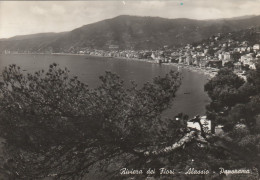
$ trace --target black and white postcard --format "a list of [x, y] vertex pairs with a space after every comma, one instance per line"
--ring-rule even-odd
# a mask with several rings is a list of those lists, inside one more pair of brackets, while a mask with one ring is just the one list
[[0, 1], [0, 180], [259, 180], [260, 162], [260, 0], [254, 0], [111, 0], [91, 1]]

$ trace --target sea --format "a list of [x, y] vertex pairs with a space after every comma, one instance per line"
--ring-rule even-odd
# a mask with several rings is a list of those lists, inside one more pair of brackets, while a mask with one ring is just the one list
[[149, 81], [151, 82], [154, 77], [159, 76], [163, 76], [171, 70], [178, 71], [182, 74], [182, 83], [176, 94], [176, 96], [171, 107], [161, 115], [166, 118], [172, 118], [179, 113], [187, 114], [190, 118], [196, 115], [204, 115], [206, 111], [205, 106], [210, 103], [210, 99], [204, 89], [204, 84], [208, 81], [208, 77], [201, 73], [192, 71], [184, 68], [177, 68], [177, 66], [152, 63], [135, 60], [131, 60], [116, 58], [112, 58], [84, 55], [58, 55], [48, 54], [50, 55], [42, 54], [0, 54], [0, 72], [7, 66], [11, 64], [15, 64], [19, 66], [25, 71], [22, 72], [32, 72], [43, 69], [47, 70], [51, 63], [57, 63], [62, 68], [68, 67], [72, 76], [78, 76], [79, 80], [89, 85], [90, 88], [95, 88], [100, 84], [99, 77], [105, 74], [106, 71], [110, 71], [117, 74], [125, 83], [126, 87], [130, 85], [131, 81], [135, 81], [140, 88], [145, 83]]

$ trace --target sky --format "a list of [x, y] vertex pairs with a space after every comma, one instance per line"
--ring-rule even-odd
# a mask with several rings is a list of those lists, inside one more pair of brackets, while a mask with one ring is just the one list
[[119, 15], [155, 16], [174, 19], [175, 18], [187, 18], [203, 20], [208, 19], [228, 18], [249, 15], [260, 15], [260, 0], [160, 0], [162, 1], [154, 0], [139, 1], [137, 0], [119, 0], [115, 1], [107, 0], [101, 1], [0, 1], [0, 38], [7, 38], [18, 35], [32, 34], [46, 32], [60, 32], [69, 31], [84, 25], [115, 17]]

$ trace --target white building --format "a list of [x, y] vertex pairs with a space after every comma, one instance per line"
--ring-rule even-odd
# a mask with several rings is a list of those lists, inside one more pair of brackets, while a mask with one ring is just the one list
[[260, 49], [260, 45], [259, 44], [255, 44], [253, 47], [254, 52], [255, 51], [259, 51]]
[[253, 55], [254, 54], [251, 53], [241, 56], [240, 61], [242, 63], [245, 65], [246, 64], [248, 64], [254, 60]]
[[215, 134], [219, 136], [222, 135], [224, 135], [224, 132], [222, 128], [224, 127], [221, 125], [219, 125], [215, 127]]
[[229, 61], [231, 60], [231, 54], [229, 52], [225, 52], [224, 55], [224, 60]]
[[247, 49], [247, 47], [241, 47], [240, 50], [240, 52], [245, 52]]
[[[201, 118], [200, 122], [201, 122], [204, 128], [204, 131], [209, 130], [207, 131], [211, 132], [211, 120], [209, 120], [205, 117], [207, 116], [202, 116], [199, 118]], [[198, 130], [201, 130], [199, 123], [195, 122], [187, 122], [187, 127], [192, 128], [194, 128]]]

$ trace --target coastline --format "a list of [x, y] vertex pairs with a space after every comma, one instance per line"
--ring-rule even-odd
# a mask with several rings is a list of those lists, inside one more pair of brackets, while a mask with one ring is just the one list
[[[169, 62], [171, 63], [162, 63], [159, 65], [172, 66], [173, 66], [179, 69], [186, 69], [186, 70], [194, 72], [203, 74], [204, 75], [209, 79], [213, 78], [217, 73], [216, 72], [212, 72], [212, 69], [206, 68], [201, 68], [197, 66], [193, 66], [189, 65], [175, 63]], [[100, 56], [96, 55], [80, 54], [71, 54], [74, 55], [85, 55], [97, 57], [101, 57], [113, 59], [121, 59], [129, 61], [136, 61], [149, 63], [158, 64], [155, 60], [142, 59], [134, 58], [118, 57], [114, 57]]]
[[[175, 63], [169, 62], [171, 63], [162, 63], [159, 65], [172, 66], [173, 66], [179, 69], [186, 69], [186, 70], [194, 72], [203, 74], [204, 75], [209, 79], [213, 78], [217, 73], [216, 72], [212, 72], [213, 69], [201, 68], [197, 66], [193, 66], [189, 65]], [[89, 55], [87, 56], [102, 57], [109, 58], [113, 59], [113, 58], [117, 59], [121, 59], [129, 61], [136, 61], [150, 63], [158, 64], [155, 60], [141, 59], [135, 58], [117, 57], [98, 56], [96, 55]], [[80, 55], [82, 54], [77, 54]], [[215, 68], [214, 70], [216, 71]]]
[[[201, 73], [209, 78], [209, 79], [214, 77], [216, 74], [217, 73], [212, 73], [212, 70], [210, 69], [203, 68], [203, 69], [199, 67], [195, 66], [186, 65], [182, 64], [172, 63], [161, 63], [161, 65], [169, 66], [173, 66], [179, 69], [186, 69], [186, 70], [198, 73]], [[117, 57], [112, 57], [112, 58], [128, 60], [129, 61], [137, 61], [150, 63], [159, 64], [154, 60], [141, 59], [133, 58]], [[104, 56], [97, 56], [100, 57], [106, 57]], [[109, 56], [108, 58], [110, 58]]]
[[[49, 54], [45, 53], [16, 53], [11, 55], [53, 55], [78, 56], [86, 56], [101, 57], [111, 59], [121, 59], [129, 61], [136, 61], [150, 63], [158, 64], [155, 60], [141, 59], [136, 58], [118, 57], [101, 56], [97, 55], [82, 54], [64, 53], [53, 53]], [[183, 69], [194, 72], [203, 74], [204, 75], [209, 79], [213, 78], [217, 73], [216, 69], [214, 69], [215, 72], [211, 72], [213, 71], [213, 69], [207, 68], [201, 68], [197, 66], [188, 65], [176, 63], [169, 62], [171, 63], [162, 63], [159, 65], [172, 66], [173, 66], [179, 69], [177, 70]], [[7, 55], [6, 53], [5, 55]]]

